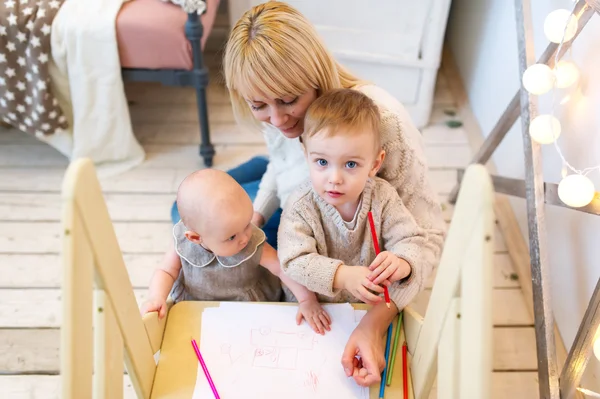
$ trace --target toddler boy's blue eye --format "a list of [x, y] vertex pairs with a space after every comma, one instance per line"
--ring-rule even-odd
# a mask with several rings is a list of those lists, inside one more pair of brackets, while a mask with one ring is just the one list
[[318, 159], [317, 162], [318, 165], [321, 166], [325, 166], [327, 165], [327, 161], [323, 159]]
[[236, 237], [236, 235], [231, 236], [228, 240], [229, 241], [233, 241]]
[[357, 164], [357, 163], [353, 161], [350, 161], [346, 163], [346, 167], [352, 169], [352, 168], [356, 168]]

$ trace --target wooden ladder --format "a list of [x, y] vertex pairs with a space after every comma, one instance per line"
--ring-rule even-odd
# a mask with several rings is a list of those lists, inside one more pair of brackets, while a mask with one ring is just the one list
[[[531, 289], [524, 288], [524, 292], [532, 295], [533, 311], [535, 326], [538, 366], [539, 393], [541, 399], [569, 399], [577, 395], [576, 391], [591, 355], [591, 349], [594, 339], [600, 338], [600, 278], [591, 298], [575, 339], [559, 377], [555, 344], [556, 328], [552, 311], [549, 284], [544, 204], [549, 204], [600, 216], [600, 200], [597, 196], [589, 205], [581, 208], [569, 208], [558, 198], [558, 185], [543, 181], [541, 146], [530, 138], [529, 123], [537, 115], [537, 99], [522, 87], [514, 96], [483, 144], [472, 159], [471, 164], [485, 165], [516, 121], [520, 116], [525, 154], [525, 180], [496, 176], [491, 177], [496, 192], [526, 199], [529, 231], [530, 279], [532, 284]], [[536, 63], [533, 46], [533, 33], [530, 0], [515, 0], [516, 21], [519, 53], [520, 77], [530, 65]], [[561, 45], [550, 43], [537, 61], [553, 69], [556, 61], [566, 53], [594, 14], [600, 14], [600, 0], [577, 0], [573, 13], [578, 21], [578, 29], [573, 39]], [[449, 202], [455, 202], [461, 185], [462, 173], [458, 172], [458, 182], [449, 197]], [[521, 283], [527, 285], [529, 279], [520, 278]]]

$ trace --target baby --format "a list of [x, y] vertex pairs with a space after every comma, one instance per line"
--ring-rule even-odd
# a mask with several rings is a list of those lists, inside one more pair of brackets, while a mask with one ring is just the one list
[[[304, 132], [301, 137], [309, 166], [310, 180], [291, 195], [284, 209], [278, 234], [278, 252], [282, 267], [287, 275], [318, 294], [320, 302], [363, 302], [377, 305], [382, 299], [378, 294], [383, 292], [382, 283], [388, 286], [391, 299], [398, 309], [404, 308], [420, 290], [423, 283], [420, 261], [420, 249], [426, 241], [425, 231], [419, 227], [393, 187], [386, 181], [376, 176], [386, 154], [380, 144], [380, 123], [379, 110], [369, 97], [355, 90], [340, 89], [327, 92], [312, 103], [306, 113]], [[382, 252], [376, 257], [368, 223], [368, 212], [373, 214], [375, 227]]]
[[303, 317], [315, 331], [321, 334], [330, 329], [330, 318], [318, 302], [314, 294], [282, 273], [275, 249], [265, 242], [265, 233], [252, 224], [253, 208], [250, 198], [240, 185], [230, 176], [222, 171], [208, 169], [195, 172], [185, 178], [179, 187], [177, 195], [177, 205], [182, 219], [173, 228], [174, 250], [170, 250], [161, 264], [154, 273], [150, 283], [148, 300], [141, 306], [141, 314], [157, 311], [160, 319], [165, 316], [167, 295], [171, 295], [175, 302], [186, 300], [247, 301], [279, 301], [282, 293], [281, 281], [288, 286], [298, 300], [299, 308], [296, 322], [300, 324]]

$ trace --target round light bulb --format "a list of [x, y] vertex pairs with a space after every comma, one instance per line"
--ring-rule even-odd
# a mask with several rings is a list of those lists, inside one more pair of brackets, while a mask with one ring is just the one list
[[554, 73], [546, 64], [534, 64], [526, 69], [522, 79], [525, 89], [532, 94], [537, 95], [543, 94], [551, 90], [554, 84]]
[[[578, 26], [577, 18], [571, 15], [571, 11], [564, 9], [559, 9], [549, 13], [544, 22], [544, 32], [548, 40], [555, 43], [567, 42], [571, 40], [575, 36]], [[564, 34], [564, 40], [562, 39]]]
[[559, 183], [558, 190], [558, 195], [562, 202], [571, 207], [576, 208], [582, 207], [588, 205], [594, 198], [595, 194], [595, 190], [593, 182], [585, 176], [578, 174], [574, 174], [566, 177]]
[[561, 130], [561, 125], [558, 119], [552, 115], [539, 115], [530, 122], [529, 132], [532, 139], [540, 144], [551, 144], [560, 136]]
[[559, 88], [566, 88], [574, 84], [578, 80], [580, 75], [579, 71], [577, 67], [573, 62], [560, 60], [556, 65], [554, 70], [556, 81], [556, 86]]
[[593, 349], [594, 353], [597, 359], [600, 361], [600, 338], [599, 338], [594, 342]]

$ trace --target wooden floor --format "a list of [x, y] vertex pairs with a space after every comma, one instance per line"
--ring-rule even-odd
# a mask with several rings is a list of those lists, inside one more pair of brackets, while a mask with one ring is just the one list
[[[61, 214], [59, 197], [62, 177], [68, 161], [53, 149], [17, 131], [0, 129], [0, 398], [59, 398], [59, 329], [61, 324], [60, 259], [59, 222]], [[154, 84], [128, 84], [127, 90], [135, 132], [147, 152], [147, 161], [140, 167], [115, 178], [101, 180], [105, 196], [138, 300], [144, 298], [151, 274], [167, 245], [170, 230], [169, 211], [178, 184], [185, 175], [202, 166], [197, 154], [199, 141], [194, 94], [191, 89], [162, 87]], [[531, 399], [538, 398], [535, 341], [532, 317], [527, 310], [519, 284], [501, 235], [497, 231], [494, 278], [494, 398]], [[464, 128], [451, 128], [446, 125], [456, 105], [442, 72], [439, 78], [430, 125], [422, 130], [433, 183], [442, 199], [449, 193], [456, 179], [456, 168], [466, 166], [471, 156], [471, 148]], [[209, 94], [209, 113], [212, 137], [217, 146], [216, 167], [226, 169], [265, 151], [261, 136], [243, 131], [235, 125], [227, 94], [222, 85], [211, 83]], [[416, 300], [417, 307], [425, 312], [431, 285]], [[134, 397], [129, 381], [125, 375], [126, 397]], [[445, 205], [447, 222], [452, 218], [452, 206]]]

